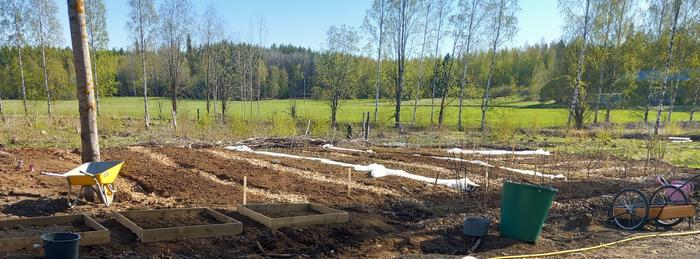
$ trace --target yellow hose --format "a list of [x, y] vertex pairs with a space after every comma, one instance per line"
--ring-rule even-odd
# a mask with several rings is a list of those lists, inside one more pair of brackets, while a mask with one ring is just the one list
[[693, 231], [670, 233], [662, 233], [641, 235], [628, 238], [612, 242], [589, 247], [568, 250], [536, 254], [505, 256], [503, 256], [490, 258], [493, 259], [501, 259], [522, 258], [543, 257], [559, 255], [571, 253], [588, 251], [602, 248], [618, 244], [640, 239], [659, 237], [680, 236], [698, 234], [700, 234], [700, 230], [695, 230], [697, 231]]

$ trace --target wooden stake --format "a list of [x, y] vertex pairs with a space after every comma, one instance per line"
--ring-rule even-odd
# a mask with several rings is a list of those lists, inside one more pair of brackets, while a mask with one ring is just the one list
[[243, 181], [243, 203], [244, 205], [247, 204], [247, 178], [248, 177], [244, 176]]
[[349, 199], [351, 192], [352, 175], [352, 169], [350, 168], [348, 168], [348, 175], [347, 192], [347, 196]]
[[486, 166], [485, 169], [486, 170], [485, 175], [486, 180], [485, 183], [485, 188], [488, 188], [489, 186], [489, 170], [488, 168], [490, 167]]

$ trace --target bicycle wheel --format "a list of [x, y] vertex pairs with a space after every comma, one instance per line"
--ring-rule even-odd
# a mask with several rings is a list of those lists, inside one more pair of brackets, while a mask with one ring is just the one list
[[614, 221], [618, 227], [628, 230], [633, 230], [642, 227], [648, 220], [650, 205], [646, 196], [640, 191], [636, 189], [624, 189], [614, 197], [611, 210], [613, 213], [612, 218], [613, 216]]
[[[686, 194], [679, 188], [675, 186], [671, 185], [667, 185], [659, 188], [655, 191], [651, 197], [650, 202], [651, 206], [657, 206], [661, 207], [669, 205], [674, 205], [689, 204], [689, 200]], [[684, 218], [676, 218], [674, 219], [656, 219], [655, 222], [658, 225], [667, 228], [669, 228], [679, 224], [683, 221]]]

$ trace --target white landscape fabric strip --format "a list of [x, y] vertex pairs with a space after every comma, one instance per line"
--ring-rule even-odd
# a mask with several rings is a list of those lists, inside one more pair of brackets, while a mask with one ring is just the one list
[[[563, 174], [559, 174], [555, 175], [547, 174], [530, 170], [517, 169], [513, 168], [499, 166], [498, 168], [508, 171], [526, 175], [530, 175], [539, 177], [543, 177], [553, 179], [561, 179], [566, 180], [567, 178]], [[477, 160], [467, 160], [459, 158], [445, 157], [431, 156], [432, 158], [444, 160], [457, 161], [470, 163], [484, 166], [489, 167], [497, 167], [487, 163], [483, 161]]]
[[691, 138], [685, 137], [668, 137], [669, 141], [670, 139], [672, 143], [680, 143], [693, 142]]
[[534, 150], [535, 151], [529, 150], [519, 151], [497, 150], [468, 150], [457, 148], [453, 148], [448, 150], [447, 149], [447, 153], [454, 154], [469, 154], [492, 155], [513, 155], [511, 154], [520, 155], [546, 155], [547, 157], [551, 153], [542, 149]]
[[338, 147], [333, 146], [335, 145], [329, 144], [325, 144], [321, 146], [323, 147], [321, 148], [334, 150], [341, 151], [353, 152], [370, 153], [374, 153], [373, 150], [363, 150], [346, 148]]
[[[436, 182], [435, 178], [430, 178], [409, 173], [403, 170], [389, 169], [380, 164], [359, 165], [341, 162], [323, 158], [308, 157], [279, 153], [263, 151], [255, 151], [246, 146], [227, 146], [225, 149], [242, 152], [251, 152], [257, 154], [279, 157], [310, 160], [326, 164], [352, 168], [357, 171], [369, 172], [372, 177], [377, 178], [387, 176], [398, 176], [423, 182], [434, 183]], [[454, 188], [463, 189], [467, 189], [469, 185], [474, 186], [480, 186], [465, 177], [460, 179], [438, 179], [436, 184]]]

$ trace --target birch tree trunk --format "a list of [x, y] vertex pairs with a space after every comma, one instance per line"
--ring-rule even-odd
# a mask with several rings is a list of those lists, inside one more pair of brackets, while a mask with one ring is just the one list
[[670, 74], [671, 64], [673, 57], [674, 40], [676, 35], [678, 18], [682, 2], [682, 0], [674, 0], [673, 20], [669, 43], [668, 44], [666, 60], [665, 65], [665, 72], [661, 87], [660, 92], [657, 96], [657, 115], [654, 126], [654, 136], [658, 135], [660, 125], [661, 121], [661, 117], [663, 110], [663, 98], [664, 98], [668, 83]]
[[504, 10], [504, 4], [502, 0], [500, 5], [499, 11], [497, 19], [495, 35], [492, 43], [492, 47], [491, 51], [492, 53], [487, 80], [486, 88], [485, 89], [482, 100], [481, 109], [482, 116], [481, 117], [481, 123], [480, 127], [481, 131], [486, 131], [486, 120], [489, 98], [489, 92], [492, 84], [493, 72], [495, 64], [495, 58], [497, 54], [496, 52], [503, 23], [502, 19]]
[[18, 37], [17, 41], [18, 55], [19, 66], [20, 68], [21, 88], [22, 86], [21, 92], [22, 90], [23, 105], [25, 117], [29, 116], [28, 115], [27, 100], [26, 87], [24, 71], [24, 66], [22, 54], [22, 46], [21, 41]]
[[44, 84], [47, 97], [47, 102], [48, 114], [49, 118], [53, 118], [51, 100], [51, 94], [50, 89], [48, 83], [48, 76], [46, 60], [45, 47], [45, 45], [43, 41], [43, 36], [40, 36], [41, 45], [42, 65], [44, 80]]
[[671, 122], [671, 118], [674, 108], [675, 101], [677, 97], [677, 94], [680, 80], [677, 79], [675, 83], [674, 90], [673, 88], [672, 96], [670, 101], [669, 110], [667, 114], [666, 121], [666, 123], [670, 123]]
[[384, 35], [384, 22], [385, 8], [386, 0], [380, 0], [380, 5], [379, 30], [379, 37], [377, 59], [377, 64], [376, 68], [377, 72], [376, 79], [376, 84], [375, 105], [374, 116], [373, 121], [376, 126], [378, 122], [378, 106], [380, 94], [381, 80], [381, 74], [382, 52]]
[[[444, 18], [443, 18], [445, 11], [442, 6], [438, 14], [438, 20], [436, 40], [435, 53], [436, 61], [434, 65], [434, 71], [433, 78], [437, 78], [437, 66], [440, 61], [439, 50], [440, 42], [441, 38], [442, 26]], [[434, 79], [430, 81], [432, 86], [431, 105], [431, 124], [434, 124], [434, 108], [436, 89], [436, 83]]]
[[423, 38], [419, 60], [419, 66], [418, 79], [415, 96], [413, 108], [412, 122], [416, 124], [416, 117], [419, 98], [422, 85], [423, 81], [424, 63], [424, 59], [425, 49], [427, 41], [428, 29], [429, 22], [427, 21], [430, 14], [431, 6], [430, 2], [426, 7], [426, 11], [425, 15], [426, 19], [423, 30]]
[[81, 157], [83, 162], [100, 161], [99, 140], [98, 135], [95, 99], [91, 70], [89, 47], [87, 39], [87, 35], [83, 0], [68, 0], [68, 10], [74, 61], [76, 73], [77, 89], [77, 93], [79, 102], [81, 146], [82, 148]]
[[150, 128], [150, 119], [148, 107], [148, 93], [146, 65], [144, 44], [144, 38], [142, 34], [140, 40], [141, 44], [140, 51], [141, 61], [142, 75], [142, 79], [144, 107], [144, 121], [146, 129]]
[[574, 90], [572, 98], [572, 102], [568, 117], [567, 126], [571, 126], [571, 120], [575, 119], [576, 124], [576, 128], [579, 129], [583, 127], [583, 114], [584, 112], [580, 98], [580, 90], [582, 81], [582, 77], [584, 68], [585, 56], [587, 46], [588, 34], [589, 30], [590, 10], [590, 0], [586, 0], [586, 5], [585, 12], [583, 33], [582, 38], [582, 44], [577, 63], [577, 73], [576, 78], [574, 84]]

